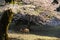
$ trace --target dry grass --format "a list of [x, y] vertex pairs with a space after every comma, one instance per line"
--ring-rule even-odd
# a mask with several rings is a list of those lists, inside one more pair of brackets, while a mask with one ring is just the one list
[[21, 34], [13, 33], [9, 33], [9, 38], [11, 38], [11, 40], [60, 40], [60, 38], [52, 37], [46, 36], [42, 36], [31, 34]]

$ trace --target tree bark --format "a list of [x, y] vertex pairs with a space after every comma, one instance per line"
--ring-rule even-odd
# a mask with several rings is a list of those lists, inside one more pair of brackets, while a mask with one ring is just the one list
[[8, 40], [8, 29], [13, 17], [13, 11], [12, 13], [11, 9], [4, 11], [0, 21], [0, 40]]

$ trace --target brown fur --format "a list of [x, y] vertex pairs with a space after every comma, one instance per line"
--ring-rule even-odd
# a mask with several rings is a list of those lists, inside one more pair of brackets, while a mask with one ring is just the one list
[[20, 29], [20, 31], [25, 33], [29, 33], [29, 29], [27, 28], [23, 28], [25, 29]]

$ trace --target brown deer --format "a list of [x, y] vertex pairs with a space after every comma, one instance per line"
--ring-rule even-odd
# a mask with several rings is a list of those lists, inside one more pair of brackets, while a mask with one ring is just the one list
[[29, 29], [27, 28], [21, 28], [20, 31], [24, 33], [29, 33]]

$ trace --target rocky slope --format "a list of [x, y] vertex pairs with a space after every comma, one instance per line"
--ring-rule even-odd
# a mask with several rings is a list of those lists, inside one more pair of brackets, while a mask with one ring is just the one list
[[[59, 15], [60, 12], [55, 11], [59, 6], [60, 5], [60, 1], [58, 0], [58, 2], [57, 0], [58, 4], [54, 3], [53, 1], [55, 0], [22, 0], [20, 3], [16, 4], [14, 4], [14, 6], [11, 4], [10, 4], [3, 6], [0, 7], [0, 12], [4, 12], [3, 11], [11, 8], [14, 13], [19, 13], [19, 16], [18, 14], [16, 15], [17, 19], [14, 17], [15, 19], [13, 20], [18, 20], [20, 18], [28, 21], [32, 21], [37, 24], [39, 25], [40, 24], [46, 25], [47, 23], [47, 25], [56, 26], [60, 26], [60, 15], [59, 17], [60, 13]], [[17, 3], [17, 2], [16, 1], [16, 3]], [[52, 3], [53, 2], [53, 5]], [[59, 10], [60, 10], [60, 9], [59, 8]], [[27, 17], [27, 15], [28, 15], [28, 16]]]

